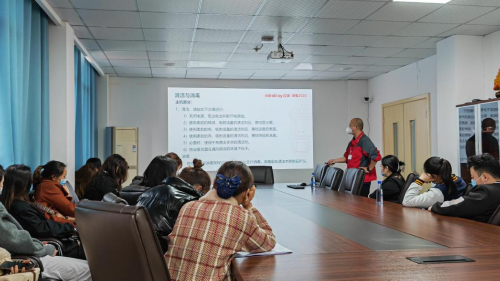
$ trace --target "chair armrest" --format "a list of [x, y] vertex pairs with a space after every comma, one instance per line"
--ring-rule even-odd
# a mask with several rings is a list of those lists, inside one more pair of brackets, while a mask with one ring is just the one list
[[35, 238], [41, 241], [51, 245], [55, 247], [57, 251], [58, 251], [57, 256], [63, 256], [63, 253], [64, 245], [60, 240], [53, 238]]

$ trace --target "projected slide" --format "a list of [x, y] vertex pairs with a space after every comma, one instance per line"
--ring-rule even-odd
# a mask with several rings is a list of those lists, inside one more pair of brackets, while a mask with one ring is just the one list
[[182, 158], [183, 162], [191, 166], [194, 158], [202, 159], [205, 164], [204, 169], [208, 171], [216, 171], [223, 162], [230, 160], [237, 160], [242, 161], [248, 165], [260, 165], [271, 166], [275, 169], [306, 169], [313, 168], [313, 133], [312, 110], [312, 89], [242, 89], [220, 88], [168, 88], [168, 150], [176, 153]]

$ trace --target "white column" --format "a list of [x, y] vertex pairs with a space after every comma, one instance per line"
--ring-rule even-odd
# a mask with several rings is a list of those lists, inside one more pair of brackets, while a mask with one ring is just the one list
[[108, 155], [105, 155], [105, 130], [108, 125], [109, 116], [108, 111], [109, 89], [109, 75], [103, 76], [97, 76], [97, 106], [98, 114], [97, 112], [98, 128], [98, 156], [103, 162]]
[[49, 25], [49, 72], [50, 94], [50, 139], [51, 159], [63, 162], [67, 165], [68, 174], [67, 179], [74, 184], [75, 162], [75, 92], [74, 69], [74, 32], [69, 24], [63, 22], [62, 26]]

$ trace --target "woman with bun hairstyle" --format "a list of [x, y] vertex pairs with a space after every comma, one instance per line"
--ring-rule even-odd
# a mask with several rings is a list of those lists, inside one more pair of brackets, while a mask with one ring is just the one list
[[196, 189], [206, 194], [210, 190], [211, 180], [209, 174], [204, 170], [202, 168], [204, 165], [201, 160], [197, 159], [193, 159], [193, 167], [185, 167], [179, 175], [180, 178], [189, 183]]
[[[387, 201], [397, 203], [400, 195], [405, 185], [405, 180], [401, 173], [402, 169], [405, 165], [405, 163], [400, 161], [396, 156], [392, 155], [388, 155], [381, 159], [381, 174], [385, 178], [381, 185], [383, 192], [384, 201]], [[376, 198], [376, 190], [368, 196], [371, 198]]]
[[238, 251], [255, 252], [263, 252], [272, 250], [275, 246], [276, 242], [272, 229], [262, 215], [252, 204], [255, 193], [255, 186], [253, 182], [253, 176], [248, 166], [238, 161], [231, 161], [224, 163], [219, 169], [214, 184], [214, 188], [199, 200], [185, 204], [181, 210], [173, 230], [169, 236], [170, 240], [168, 252], [164, 255], [172, 280], [231, 280], [231, 260]]
[[168, 237], [175, 223], [180, 210], [185, 203], [198, 199], [203, 196], [203, 193], [197, 190], [190, 184], [180, 178], [176, 177], [177, 169], [177, 162], [171, 158], [163, 156], [156, 156], [146, 170], [142, 181], [151, 188], [141, 194], [137, 201], [137, 206], [143, 206], [147, 208], [153, 223], [154, 228], [163, 251], [165, 253], [168, 247]]

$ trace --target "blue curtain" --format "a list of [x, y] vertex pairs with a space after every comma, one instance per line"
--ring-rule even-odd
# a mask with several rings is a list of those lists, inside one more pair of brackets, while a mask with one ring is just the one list
[[96, 101], [97, 97], [96, 80], [97, 75], [95, 70], [76, 46], [74, 49], [75, 71], [75, 104], [76, 108], [75, 113], [75, 118], [76, 122], [75, 127], [75, 168], [78, 169], [85, 164], [87, 159], [93, 157], [97, 157], [97, 105]]
[[39, 165], [48, 161], [50, 157], [49, 131], [49, 79], [48, 50], [48, 18], [38, 5], [30, 0], [0, 0], [0, 164], [5, 167], [15, 163], [28, 165], [33, 169]]

